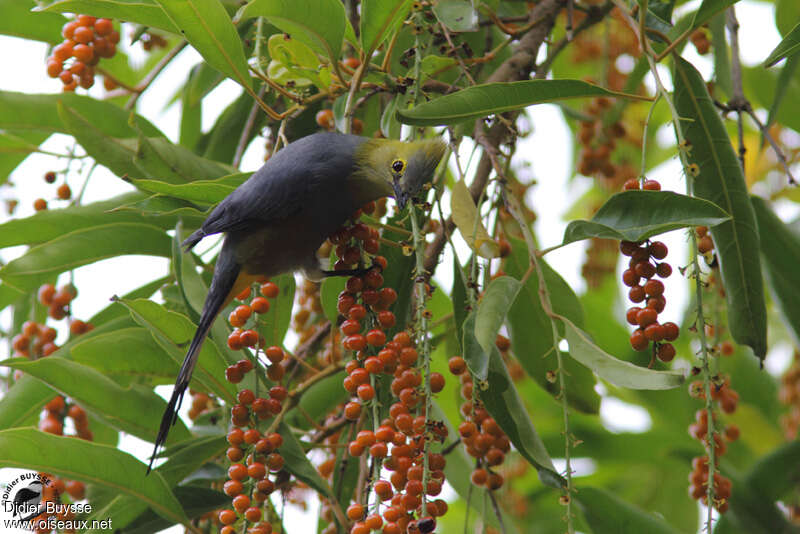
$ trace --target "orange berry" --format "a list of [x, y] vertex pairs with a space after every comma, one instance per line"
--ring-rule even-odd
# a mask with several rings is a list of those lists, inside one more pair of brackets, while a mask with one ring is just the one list
[[219, 512], [218, 518], [220, 522], [224, 525], [230, 525], [236, 522], [237, 518], [236, 512], [230, 509], [226, 509]]
[[94, 33], [91, 28], [84, 26], [80, 26], [74, 29], [74, 33], [72, 39], [77, 43], [86, 44], [92, 41], [94, 37]]
[[104, 18], [100, 18], [95, 21], [94, 26], [94, 30], [98, 35], [105, 36], [109, 34], [113, 31], [113, 24], [111, 20]]
[[33, 206], [36, 212], [41, 211], [42, 211], [47, 209], [48, 205], [47, 206], [47, 201], [41, 198], [38, 198], [34, 201]]
[[57, 195], [59, 199], [63, 200], [67, 200], [71, 198], [71, 189], [67, 184], [63, 184], [58, 187], [57, 191]]
[[253, 523], [257, 522], [261, 519], [262, 513], [260, 508], [252, 507], [246, 509], [244, 513], [246, 520]]
[[323, 109], [316, 113], [315, 119], [318, 125], [322, 128], [328, 130], [332, 130], [335, 126], [334, 115], [332, 109]]
[[260, 291], [262, 295], [268, 298], [276, 298], [279, 294], [279, 287], [273, 282], [266, 282], [260, 286]]
[[260, 314], [264, 314], [268, 312], [270, 307], [270, 303], [266, 298], [262, 297], [255, 297], [251, 302], [250, 306], [255, 313]]
[[459, 375], [463, 373], [466, 369], [466, 363], [462, 356], [452, 356], [448, 362], [448, 366], [451, 373], [455, 375]]

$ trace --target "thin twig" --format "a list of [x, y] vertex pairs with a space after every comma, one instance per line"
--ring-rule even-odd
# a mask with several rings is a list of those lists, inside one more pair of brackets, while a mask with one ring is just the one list
[[125, 109], [129, 110], [133, 109], [139, 97], [150, 85], [154, 80], [173, 59], [188, 45], [187, 41], [183, 40], [167, 53], [142, 80], [134, 89], [134, 93], [125, 105]]
[[[237, 144], [235, 153], [232, 164], [235, 168], [239, 167], [244, 152], [248, 144], [249, 139], [257, 117], [259, 106], [257, 102], [254, 102], [249, 113]], [[259, 91], [259, 97], [263, 98], [265, 91], [265, 86], [262, 85]]]

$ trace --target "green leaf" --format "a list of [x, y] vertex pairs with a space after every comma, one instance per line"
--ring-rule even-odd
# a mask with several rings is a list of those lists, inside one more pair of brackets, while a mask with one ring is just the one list
[[445, 95], [407, 110], [401, 109], [397, 111], [398, 120], [406, 124], [422, 126], [447, 125], [500, 113], [522, 109], [531, 105], [576, 98], [603, 97], [612, 97], [648, 100], [644, 97], [611, 91], [590, 83], [579, 80], [567, 79], [558, 80], [529, 80], [514, 82], [499, 82], [473, 86], [448, 95]]
[[703, 0], [700, 6], [695, 13], [694, 17], [690, 26], [689, 33], [704, 24], [709, 20], [717, 13], [738, 2], [738, 0]]
[[322, 282], [320, 290], [320, 297], [324, 315], [330, 321], [332, 325], [336, 325], [339, 314], [337, 307], [338, 295], [345, 289], [346, 277], [331, 276], [333, 277], [326, 277]]
[[176, 198], [203, 205], [215, 205], [220, 202], [247, 179], [253, 173], [237, 173], [214, 180], [198, 180], [187, 183], [171, 183], [155, 180], [132, 180], [133, 184], [140, 189], [155, 193], [161, 193]]
[[227, 12], [219, 0], [156, 0], [173, 24], [188, 41], [203, 57], [207, 63], [247, 88], [253, 87], [241, 40]]
[[562, 321], [565, 327], [565, 338], [569, 345], [569, 352], [570, 356], [592, 370], [595, 374], [617, 386], [632, 389], [660, 390], [673, 388], [683, 384], [685, 377], [681, 371], [657, 371], [637, 366], [629, 362], [618, 359], [606, 353], [592, 342], [588, 335], [564, 317]]
[[796, 56], [791, 56], [780, 70], [775, 86], [774, 96], [770, 100], [769, 111], [765, 127], [771, 126], [781, 114], [782, 104], [787, 93], [794, 80], [798, 65], [800, 65], [800, 57]]
[[301, 443], [295, 436], [289, 427], [285, 423], [281, 423], [278, 428], [278, 432], [283, 438], [283, 443], [279, 450], [285, 461], [285, 468], [299, 480], [305, 483], [313, 489], [326, 496], [332, 496], [333, 494], [329, 485], [322, 477], [310, 461], [303, 448]]
[[503, 276], [492, 281], [489, 285], [475, 312], [470, 313], [464, 323], [464, 336], [462, 345], [464, 349], [464, 356], [474, 377], [480, 381], [485, 381], [487, 377], [489, 360], [489, 354], [495, 345], [496, 338], [510, 308], [523, 284], [511, 277]]
[[29, 131], [24, 131], [14, 132], [6, 131], [0, 133], [0, 185], [5, 184], [9, 179], [11, 174], [17, 167], [22, 162], [33, 152], [37, 151], [40, 144], [44, 142], [49, 135], [43, 132]]
[[732, 93], [731, 68], [730, 64], [729, 49], [726, 37], [726, 12], [720, 12], [710, 20], [709, 26], [711, 33], [711, 39], [714, 57], [714, 80], [725, 96], [730, 97]]
[[45, 11], [52, 11], [66, 13], [79, 13], [121, 20], [161, 29], [178, 35], [178, 30], [161, 8], [152, 0], [57, 0], [46, 4], [40, 10]]
[[767, 322], [760, 263], [753, 251], [760, 249], [753, 207], [750, 202], [744, 176], [724, 126], [708, 93], [703, 79], [691, 64], [680, 58], [675, 59], [675, 106], [683, 121], [681, 125], [685, 137], [691, 144], [690, 162], [698, 166], [699, 172], [694, 181], [694, 194], [716, 204], [732, 216], [732, 220], [711, 229], [726, 295], [730, 331], [735, 341], [750, 346], [757, 357], [763, 359], [766, 354], [766, 340]]
[[755, 210], [758, 225], [762, 258], [773, 298], [781, 310], [786, 326], [793, 336], [796, 343], [800, 343], [800, 300], [796, 290], [800, 285], [800, 272], [797, 268], [800, 263], [800, 238], [784, 223], [777, 216], [769, 207], [764, 200], [758, 197], [751, 197], [751, 201]]
[[239, 13], [242, 20], [254, 17], [263, 16], [272, 24], [285, 33], [309, 46], [318, 53], [329, 58], [333, 62], [338, 60], [342, 46], [346, 23], [346, 18], [343, 4], [338, 0], [251, 0]]
[[488, 412], [497, 422], [523, 457], [536, 469], [542, 482], [550, 487], [560, 488], [564, 481], [556, 471], [548, 454], [508, 373], [507, 369], [497, 348], [493, 346], [490, 355], [488, 369], [488, 382], [475, 384], [479, 396]]
[[0, 19], [0, 34], [46, 42], [52, 44], [57, 44], [62, 41], [61, 28], [68, 21], [65, 17], [52, 13], [32, 13], [31, 9], [37, 6], [34, 1], [28, 0], [0, 0], [0, 11], [3, 15]]
[[279, 293], [278, 297], [270, 301], [270, 309], [268, 313], [258, 317], [257, 330], [264, 338], [267, 346], [276, 345], [281, 346], [291, 321], [291, 315], [294, 299], [296, 284], [294, 277], [292, 273], [287, 273], [272, 278], [271, 281], [278, 285], [279, 289]]
[[463, 180], [460, 180], [453, 185], [450, 205], [453, 220], [462, 236], [469, 246], [480, 256], [489, 259], [499, 256], [499, 244], [492, 239], [481, 220], [479, 212], [469, 191]]
[[655, 534], [678, 534], [679, 532], [662, 519], [620, 499], [611, 493], [603, 489], [591, 487], [581, 487], [575, 493], [575, 499], [583, 513], [586, 520], [594, 534], [638, 534], [642, 533]]
[[43, 406], [58, 393], [43, 382], [30, 375], [23, 375], [19, 380], [15, 381], [13, 385], [0, 399], [0, 429], [6, 429], [31, 424], [36, 424]]
[[53, 275], [104, 259], [129, 254], [140, 254], [169, 257], [170, 253], [170, 239], [162, 229], [150, 225], [138, 223], [112, 223], [105, 225], [81, 229], [65, 234], [50, 241], [30, 248], [24, 255], [6, 264], [0, 271], [0, 277], [7, 283], [20, 289], [31, 291], [37, 288]]
[[[173, 361], [179, 366], [183, 361], [186, 348], [197, 327], [185, 316], [168, 310], [159, 304], [145, 299], [128, 300], [118, 299], [121, 304], [126, 307], [135, 321], [149, 330], [156, 341]], [[214, 343], [203, 343], [192, 378], [192, 387], [201, 386], [197, 389], [211, 392], [231, 402], [235, 395], [235, 387], [224, 379], [225, 368], [229, 365]]]
[[[200, 516], [221, 508], [230, 503], [230, 498], [220, 491], [208, 488], [187, 485], [174, 488], [175, 496], [188, 517], [196, 521]], [[174, 521], [165, 519], [146, 509], [142, 514], [123, 528], [118, 530], [117, 521], [114, 522], [115, 531], [121, 534], [149, 534], [162, 531], [173, 525]]]
[[133, 115], [136, 126], [150, 136], [163, 136], [163, 134], [148, 121], [142, 117], [128, 112], [108, 102], [82, 95], [67, 93], [50, 95], [46, 94], [28, 94], [4, 91], [0, 91], [0, 128], [7, 130], [33, 130], [50, 133], [71, 133], [65, 126], [60, 117], [58, 110], [59, 102], [84, 117], [92, 117], [91, 124], [93, 128], [110, 137], [126, 138], [138, 136], [137, 130], [129, 126], [129, 118]]
[[125, 205], [144, 200], [149, 196], [138, 192], [129, 192], [110, 199], [82, 205], [71, 205], [64, 208], [41, 211], [29, 217], [12, 219], [0, 225], [0, 248], [46, 242], [73, 231], [89, 229], [93, 227], [117, 223], [141, 223], [152, 224], [166, 230], [174, 228], [177, 221], [177, 216], [145, 216], [140, 212], [115, 209]]
[[638, 242], [659, 234], [684, 227], [705, 226], [715, 226], [731, 218], [727, 213], [710, 201], [666, 191], [627, 191], [613, 195], [597, 212], [590, 221], [572, 221], [566, 228], [563, 243], [566, 244], [594, 237]]
[[[147, 441], [152, 441], [155, 437], [159, 427], [161, 415], [166, 407], [166, 402], [151, 390], [140, 386], [124, 388], [103, 374], [91, 367], [63, 358], [50, 357], [33, 361], [6, 360], [1, 363], [15, 369], [19, 369], [41, 380], [63, 395], [69, 396], [99, 419], [117, 429], [131, 434]], [[183, 422], [178, 422], [167, 440], [173, 443], [186, 439], [191, 435]]]
[[91, 367], [123, 385], [129, 385], [136, 377], [142, 377], [152, 384], [172, 384], [179, 369], [178, 364], [165, 357], [164, 352], [147, 329], [139, 327], [129, 327], [102, 334], [79, 342], [71, 349], [70, 353], [75, 362]]
[[[113, 302], [86, 321], [97, 327], [120, 317], [130, 317], [127, 311], [119, 302]], [[170, 280], [170, 276], [166, 276], [147, 283], [125, 294], [123, 298], [131, 300], [141, 298], [145, 299], [150, 297]]]
[[793, 55], [800, 51], [800, 23], [798, 23], [782, 40], [777, 46], [763, 62], [763, 67], [771, 67], [782, 59]]
[[398, 30], [407, 16], [412, 3], [412, 0], [363, 0], [361, 4], [360, 36], [364, 57], [371, 58], [373, 52], [384, 42], [388, 42]]
[[192, 182], [196, 180], [213, 180], [232, 173], [236, 170], [230, 166], [198, 156], [184, 147], [172, 143], [168, 140], [163, 138], [152, 138], [140, 137], [133, 163], [147, 176], [170, 184], [183, 184]]
[[[553, 396], [559, 395], [560, 387], [547, 379], [548, 373], [558, 369], [550, 320], [542, 307], [538, 291], [539, 280], [535, 270], [529, 276], [512, 306], [508, 316], [513, 352], [528, 375]], [[594, 389], [597, 380], [589, 370], [572, 359], [562, 358], [565, 371], [564, 377], [568, 403], [574, 408], [584, 413], [598, 413], [601, 399]], [[577, 296], [565, 280], [544, 261], [540, 259], [546, 285], [550, 294], [551, 302], [555, 312], [568, 318], [578, 325], [583, 325], [583, 310]], [[512, 250], [503, 267], [508, 274], [520, 279], [525, 275], [529, 265], [529, 258], [525, 242], [511, 237]]]
[[146, 466], [129, 454], [110, 446], [97, 444], [89, 441], [44, 433], [31, 428], [0, 430], [0, 465], [51, 473], [67, 479], [78, 480], [103, 487], [116, 493], [123, 493], [143, 502], [161, 516], [171, 521], [188, 524], [188, 520], [179, 503], [160, 474], [152, 473], [146, 477]]
[[474, 31], [477, 29], [478, 17], [471, 0], [440, 0], [433, 4], [433, 10], [438, 20], [450, 30], [456, 32], [461, 32]]

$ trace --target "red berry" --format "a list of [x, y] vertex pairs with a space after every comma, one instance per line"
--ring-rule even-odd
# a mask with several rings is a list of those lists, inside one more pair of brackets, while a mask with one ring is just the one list
[[268, 312], [270, 307], [270, 302], [265, 298], [260, 296], [254, 298], [251, 302], [250, 306], [255, 313], [260, 314], [264, 314]]
[[623, 272], [622, 277], [623, 282], [626, 286], [631, 287], [637, 286], [639, 284], [640, 278], [638, 274], [632, 269], [628, 269]]
[[634, 325], [638, 325], [638, 312], [643, 308], [637, 307], [632, 307], [628, 309], [626, 315], [626, 319], [629, 324]]
[[663, 294], [664, 290], [664, 286], [662, 282], [658, 280], [649, 280], [644, 286], [645, 293], [649, 296], [659, 296]]
[[676, 351], [673, 345], [669, 343], [662, 343], [659, 347], [657, 351], [657, 356], [661, 361], [665, 362], [669, 362], [675, 357]]
[[679, 329], [678, 325], [673, 322], [668, 322], [663, 324], [664, 330], [665, 330], [664, 335], [664, 339], [667, 341], [673, 341], [678, 338], [679, 333]]
[[653, 323], [657, 320], [657, 313], [654, 309], [648, 308], [644, 308], [638, 310], [636, 317], [638, 326], [645, 327]]
[[634, 350], [640, 351], [644, 350], [648, 347], [649, 343], [642, 329], [637, 329], [631, 334], [630, 339], [630, 343]]
[[377, 347], [383, 346], [386, 342], [386, 334], [382, 331], [377, 329], [373, 329], [368, 332], [366, 336], [366, 340], [369, 345]]
[[646, 295], [644, 288], [641, 286], [633, 286], [629, 291], [628, 297], [631, 302], [637, 303], [641, 302], [645, 299]]
[[648, 190], [655, 191], [659, 191], [661, 190], [661, 186], [659, 182], [655, 180], [645, 180], [643, 184], [643, 189]]

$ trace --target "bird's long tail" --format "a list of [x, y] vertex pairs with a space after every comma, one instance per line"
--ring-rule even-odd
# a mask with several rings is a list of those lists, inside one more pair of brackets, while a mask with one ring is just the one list
[[168, 433], [172, 425], [177, 421], [178, 413], [183, 397], [188, 387], [203, 343], [218, 313], [230, 300], [230, 296], [238, 278], [241, 268], [236, 262], [228, 240], [227, 239], [219, 255], [211, 285], [203, 309], [196, 333], [193, 338], [178, 375], [171, 398], [163, 415], [155, 442], [154, 450], [148, 468], [149, 474], [159, 449], [166, 441]]

